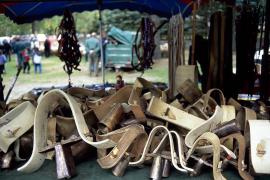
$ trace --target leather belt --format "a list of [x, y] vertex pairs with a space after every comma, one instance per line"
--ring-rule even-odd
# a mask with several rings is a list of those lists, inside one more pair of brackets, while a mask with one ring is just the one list
[[81, 110], [78, 104], [74, 99], [74, 98], [62, 91], [57, 89], [55, 89], [48, 92], [43, 96], [38, 105], [36, 110], [34, 122], [34, 141], [33, 150], [30, 159], [22, 167], [18, 168], [18, 171], [27, 172], [29, 173], [38, 170], [42, 165], [45, 159], [45, 155], [39, 152], [46, 146], [48, 132], [47, 134], [48, 114], [53, 111], [56, 105], [68, 103], [72, 112], [78, 132], [81, 138], [87, 143], [98, 148], [107, 148], [112, 147], [116, 144], [108, 139], [100, 142], [93, 142], [93, 138], [88, 128]]
[[26, 101], [19, 105], [15, 108], [0, 118], [0, 148], [5, 154], [8, 150], [9, 146], [32, 127], [34, 122], [34, 118], [35, 108], [30, 102]]

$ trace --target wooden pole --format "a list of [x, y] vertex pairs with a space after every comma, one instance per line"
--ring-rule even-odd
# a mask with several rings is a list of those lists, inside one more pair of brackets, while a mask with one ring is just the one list
[[266, 1], [265, 20], [265, 24], [264, 43], [264, 52], [262, 60], [262, 72], [260, 84], [260, 98], [265, 101], [267, 101], [269, 97], [270, 85], [269, 86], [270, 81], [269, 76], [270, 76], [269, 59], [269, 45], [270, 39], [269, 41], [270, 29], [270, 1], [268, 0]]
[[197, 5], [196, 0], [194, 0], [193, 3], [193, 10], [192, 14], [193, 12], [192, 25], [192, 54], [191, 65], [195, 65], [195, 46], [196, 40], [195, 42], [196, 30], [196, 15]]

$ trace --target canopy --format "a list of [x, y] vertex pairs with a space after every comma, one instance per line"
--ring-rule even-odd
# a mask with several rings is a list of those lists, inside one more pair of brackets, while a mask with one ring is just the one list
[[78, 12], [95, 10], [100, 9], [100, 10], [109, 9], [125, 9], [148, 13], [151, 14], [155, 14], [159, 16], [168, 18], [175, 14], [181, 12], [184, 17], [188, 16], [192, 10], [192, 6], [190, 6], [194, 0], [75, 0], [54, 0], [56, 1], [49, 0], [33, 1], [35, 0], [17, 1], [19, 0], [11, 2], [10, 0], [5, 2], [1, 1], [0, 6], [0, 10], [7, 16], [16, 23], [20, 24], [33, 22], [33, 21], [51, 17], [55, 15], [62, 15], [65, 8], [73, 12]]

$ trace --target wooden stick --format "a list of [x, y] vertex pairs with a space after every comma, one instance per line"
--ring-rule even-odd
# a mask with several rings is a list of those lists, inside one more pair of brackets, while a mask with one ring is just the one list
[[195, 63], [195, 43], [196, 27], [196, 17], [197, 5], [196, 0], [194, 0], [193, 3], [193, 10], [192, 14], [193, 12], [192, 27], [192, 54], [191, 65], [194, 65]]

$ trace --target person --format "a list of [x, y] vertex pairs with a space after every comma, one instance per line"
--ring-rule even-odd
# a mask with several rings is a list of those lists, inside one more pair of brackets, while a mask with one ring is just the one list
[[50, 57], [51, 51], [51, 46], [50, 42], [48, 38], [47, 37], [44, 43], [44, 45], [45, 57], [48, 57], [46, 58]]
[[117, 75], [116, 78], [116, 82], [115, 87], [116, 91], [120, 90], [123, 86], [124, 88], [124, 82], [121, 75]]
[[85, 62], [88, 62], [88, 56], [89, 52], [87, 50], [86, 46], [87, 38], [88, 40], [91, 36], [92, 35], [88, 34], [86, 35], [86, 39], [84, 43], [85, 51]]
[[0, 50], [0, 75], [4, 73], [5, 69], [5, 64], [7, 60], [6, 61], [6, 56], [4, 55], [2, 50]]
[[90, 75], [91, 77], [92, 73], [95, 73], [95, 76], [98, 76], [98, 70], [99, 60], [98, 56], [100, 48], [99, 47], [99, 41], [96, 37], [96, 34], [94, 33], [92, 33], [90, 37], [86, 40], [85, 45], [86, 51], [88, 52], [88, 56], [89, 66]]
[[42, 59], [41, 54], [38, 48], [35, 47], [33, 53], [33, 57], [34, 71], [36, 75], [37, 71], [40, 75], [42, 72], [42, 66], [41, 61]]
[[29, 60], [30, 62], [30, 57], [28, 53], [28, 49], [26, 47], [21, 53], [22, 56], [24, 61], [23, 62], [23, 73], [31, 74], [30, 73], [30, 65]]
[[9, 42], [5, 39], [3, 42], [3, 52], [5, 55], [8, 61], [11, 61], [11, 50], [12, 48]]

